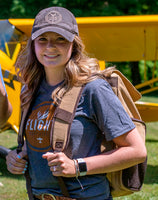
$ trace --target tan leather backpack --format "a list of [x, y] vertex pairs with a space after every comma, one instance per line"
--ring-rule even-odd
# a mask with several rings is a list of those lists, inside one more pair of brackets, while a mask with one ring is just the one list
[[[69, 142], [70, 132], [71, 125], [74, 118], [75, 113], [78, 102], [82, 93], [83, 87], [74, 87], [66, 93], [63, 97], [60, 104], [56, 109], [53, 117], [53, 121], [51, 129], [50, 139], [52, 147], [54, 151], [63, 151], [66, 149]], [[125, 76], [119, 71], [112, 68], [107, 69], [104, 78], [108, 81], [112, 88], [114, 92], [120, 100], [124, 108], [131, 118], [136, 126], [140, 135], [145, 144], [146, 127], [145, 124], [141, 119], [140, 115], [136, 107], [134, 102], [139, 100], [141, 97], [141, 95]], [[141, 190], [143, 183], [145, 175], [147, 164], [147, 160], [144, 162], [133, 166], [129, 168], [114, 172], [107, 173], [106, 175], [110, 183], [112, 197], [116, 197], [121, 196], [128, 195]], [[102, 146], [102, 151], [109, 151], [115, 148], [117, 148], [113, 142], [108, 142], [104, 139]], [[20, 152], [22, 148], [24, 140], [23, 135], [24, 131], [21, 128], [25, 126], [21, 126], [18, 137], [18, 141], [19, 145], [17, 151]], [[62, 177], [59, 177], [59, 183], [64, 196], [69, 197], [69, 195], [63, 180], [62, 181]], [[28, 172], [27, 170], [25, 174], [27, 182], [27, 187], [29, 198], [30, 200], [33, 199], [31, 192], [30, 181]], [[25, 118], [28, 112], [27, 108], [23, 114], [21, 123], [24, 124]]]
[[[54, 120], [51, 133], [52, 133], [51, 140], [53, 149], [57, 151], [62, 151], [66, 148], [69, 141], [71, 123], [72, 123], [77, 105], [83, 88], [81, 87], [73, 87], [63, 98], [55, 113]], [[145, 124], [142, 120], [137, 108], [136, 107], [134, 102], [138, 101], [141, 97], [141, 95], [131, 83], [120, 71], [113, 69], [109, 69], [109, 73], [106, 73], [105, 78], [111, 86], [114, 92], [120, 100], [124, 108], [129, 115], [136, 126], [140, 135], [145, 144], [146, 127]], [[114, 172], [108, 173], [106, 175], [110, 183], [111, 189], [111, 193], [113, 197], [128, 195], [141, 190], [143, 183], [147, 165], [147, 161], [143, 162], [143, 163], [133, 166], [129, 168]], [[107, 142], [105, 139], [102, 145], [102, 151], [109, 151], [117, 147], [115, 146], [113, 142]]]

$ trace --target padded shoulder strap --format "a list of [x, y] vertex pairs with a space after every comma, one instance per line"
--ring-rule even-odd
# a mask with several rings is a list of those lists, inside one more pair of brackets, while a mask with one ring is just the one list
[[72, 123], [79, 100], [83, 89], [83, 87], [74, 87], [66, 93], [62, 99], [60, 104], [56, 109], [54, 116], [52, 125], [51, 130], [51, 137], [50, 139], [53, 150], [58, 151], [65, 151], [63, 150], [67, 147], [69, 140], [70, 132], [70, 128]]
[[[21, 112], [21, 119], [19, 128], [18, 139], [18, 145], [17, 152], [20, 153], [18, 152], [22, 151], [22, 147], [24, 144], [24, 135], [25, 125], [29, 111], [31, 107], [32, 102], [35, 100], [36, 96], [37, 95], [35, 95], [37, 91], [39, 86], [38, 86], [35, 91], [34, 94], [33, 96], [32, 94], [32, 100], [27, 105]], [[21, 89], [23, 90], [26, 88], [24, 87]]]
[[22, 150], [22, 148], [24, 144], [24, 131], [26, 119], [26, 117], [28, 113], [30, 104], [27, 106], [28, 107], [24, 109], [22, 113], [21, 111], [21, 120], [19, 129], [18, 138], [18, 142], [17, 153], [21, 152]]

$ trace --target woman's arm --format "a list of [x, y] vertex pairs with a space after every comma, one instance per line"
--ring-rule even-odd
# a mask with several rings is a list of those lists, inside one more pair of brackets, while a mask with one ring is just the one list
[[[117, 149], [95, 156], [83, 158], [86, 163], [87, 167], [87, 175], [105, 173], [120, 170], [137, 164], [143, 162], [146, 158], [147, 153], [146, 150], [144, 143], [138, 132], [136, 128], [135, 129], [118, 137], [113, 140], [116, 144], [118, 147]], [[54, 176], [59, 176], [72, 177], [76, 176], [76, 172], [75, 168], [74, 161], [68, 158], [65, 154], [60, 152], [61, 153], [47, 153], [43, 155], [43, 159], [47, 159], [48, 163], [48, 165]]]
[[105, 173], [120, 170], [137, 164], [143, 162], [146, 158], [147, 154], [145, 145], [143, 141], [136, 128], [131, 131], [118, 137], [113, 140], [114, 142], [118, 147], [118, 148], [109, 152], [103, 153], [103, 154], [91, 157], [84, 158], [85, 161], [87, 165], [87, 173], [88, 175], [92, 174]]
[[6, 91], [2, 83], [1, 77], [0, 79], [0, 128], [3, 128], [5, 125], [12, 112], [12, 107], [8, 99]]

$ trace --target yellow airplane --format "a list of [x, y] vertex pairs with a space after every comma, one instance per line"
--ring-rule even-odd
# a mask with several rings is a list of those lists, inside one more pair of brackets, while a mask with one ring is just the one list
[[[143, 16], [137, 16], [103, 17], [85, 17], [77, 18], [77, 22], [79, 26], [80, 35], [86, 46], [86, 50], [91, 57], [97, 57], [100, 61], [101, 70], [105, 68], [105, 63], [108, 62], [137, 61], [144, 60], [145, 63], [148, 60], [156, 61], [158, 58], [158, 15], [147, 15]], [[0, 63], [5, 84], [9, 99], [13, 107], [13, 113], [9, 119], [9, 123], [16, 132], [18, 132], [20, 117], [20, 101], [19, 97], [21, 88], [21, 84], [17, 80], [14, 66], [18, 55], [24, 42], [30, 35], [34, 19], [11, 19], [7, 20], [0, 20]], [[142, 117], [145, 122], [158, 121], [158, 103], [140, 102], [135, 102], [138, 108]], [[158, 77], [153, 77], [152, 80], [148, 80], [136, 86], [137, 89], [142, 88], [147, 85], [151, 87], [147, 91], [143, 90], [142, 94], [156, 90], [158, 90], [158, 87], [154, 87], [152, 84], [158, 82]]]

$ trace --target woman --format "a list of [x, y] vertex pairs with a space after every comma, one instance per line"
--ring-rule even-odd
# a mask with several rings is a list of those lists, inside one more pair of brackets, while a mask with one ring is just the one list
[[[18, 73], [24, 86], [21, 93], [21, 105], [23, 110], [29, 109], [29, 113], [25, 119], [26, 123], [22, 123], [20, 130], [24, 130], [26, 138], [23, 151], [18, 154], [14, 150], [7, 156], [7, 163], [8, 169], [11, 173], [18, 174], [24, 173], [27, 167], [27, 162], [24, 158], [28, 157], [29, 167], [29, 172], [34, 199], [44, 199], [55, 199], [54, 196], [58, 199], [62, 194], [57, 178], [59, 176], [63, 178], [71, 198], [76, 199], [82, 199], [99, 200], [112, 199], [110, 192], [109, 183], [104, 173], [112, 171], [119, 170], [144, 161], [146, 157], [146, 149], [134, 125], [122, 106], [118, 99], [114, 94], [109, 84], [104, 80], [99, 77], [101, 73], [96, 59], [90, 58], [84, 53], [84, 46], [79, 36], [77, 23], [74, 16], [67, 9], [59, 7], [52, 7], [43, 10], [36, 16], [32, 31], [31, 37], [26, 48], [19, 58], [17, 64], [19, 71]], [[51, 120], [47, 120], [49, 116], [50, 105], [56, 105], [67, 91], [74, 86], [78, 86], [86, 84], [76, 110], [75, 117], [71, 126], [70, 141], [66, 152], [52, 152], [50, 145], [50, 134]], [[100, 148], [103, 137], [103, 132], [107, 140], [113, 140], [119, 148], [117, 150], [106, 153], [101, 153]], [[66, 153], [71, 151], [71, 156]], [[76, 173], [80, 175], [76, 179]]]

